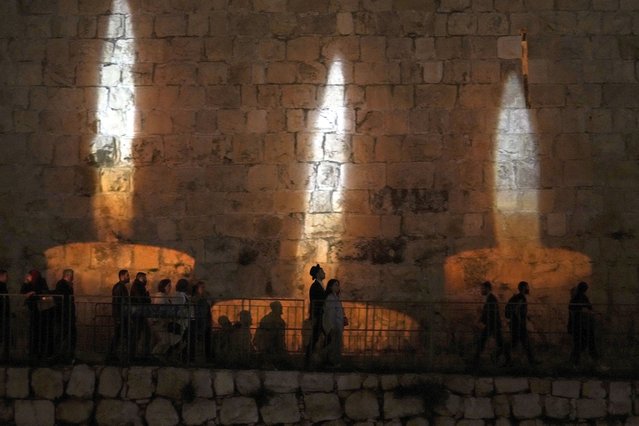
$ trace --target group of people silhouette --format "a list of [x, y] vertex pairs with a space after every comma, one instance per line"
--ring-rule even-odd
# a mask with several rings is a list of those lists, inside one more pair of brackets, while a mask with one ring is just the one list
[[[522, 280], [518, 285], [518, 292], [509, 299], [504, 310], [504, 317], [508, 323], [511, 339], [510, 347], [505, 344], [502, 331], [502, 324], [497, 297], [492, 293], [492, 282], [486, 281], [481, 284], [481, 293], [485, 298], [481, 313], [480, 321], [482, 325], [481, 332], [478, 337], [477, 348], [473, 362], [478, 365], [482, 353], [489, 338], [494, 338], [496, 347], [495, 357], [497, 361], [503, 357], [503, 365], [507, 366], [512, 364], [512, 356], [511, 351], [521, 345], [527, 357], [529, 364], [534, 365], [539, 361], [534, 357], [528, 330], [528, 304], [527, 297], [530, 292], [530, 284]], [[588, 283], [580, 282], [571, 292], [571, 297], [568, 307], [568, 318], [567, 331], [572, 337], [572, 349], [570, 361], [575, 366], [579, 365], [582, 351], [588, 350], [593, 361], [598, 361], [599, 357], [595, 342], [595, 322], [593, 312], [593, 307], [586, 293], [588, 289]]]

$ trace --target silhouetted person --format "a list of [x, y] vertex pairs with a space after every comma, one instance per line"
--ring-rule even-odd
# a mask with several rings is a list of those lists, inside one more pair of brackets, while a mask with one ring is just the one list
[[193, 307], [191, 303], [191, 298], [189, 294], [189, 289], [190, 285], [187, 279], [182, 278], [177, 281], [175, 289], [174, 304], [183, 304], [183, 308], [178, 313], [178, 317], [177, 321], [182, 325], [188, 338], [187, 345], [184, 346], [183, 355], [184, 360], [193, 361], [195, 360], [195, 344], [196, 340], [195, 331], [195, 315]]
[[492, 293], [492, 284], [488, 281], [481, 284], [481, 293], [485, 298], [484, 304], [482, 310], [480, 321], [484, 326], [479, 337], [477, 351], [475, 355], [475, 363], [478, 363], [482, 352], [488, 339], [493, 336], [497, 347], [496, 360], [504, 353], [506, 357], [506, 362], [509, 362], [509, 354], [504, 349], [501, 318], [499, 312], [498, 300]]
[[74, 273], [73, 269], [64, 269], [62, 279], [57, 282], [54, 293], [60, 297], [55, 299], [56, 305], [57, 320], [56, 323], [60, 325], [61, 337], [60, 341], [61, 347], [61, 355], [65, 358], [72, 360], [75, 352], [77, 338], [76, 315], [76, 308], [74, 298], [74, 291], [73, 287]]
[[305, 360], [306, 367], [309, 366], [310, 360], [322, 331], [322, 323], [323, 307], [325, 296], [325, 290], [322, 284], [326, 274], [319, 264], [318, 264], [310, 268], [310, 275], [313, 279], [313, 282], [309, 290], [309, 299], [310, 303], [309, 308], [309, 318], [311, 322], [311, 335], [306, 349]]
[[242, 310], [239, 314], [239, 321], [233, 324], [233, 329], [231, 335], [230, 344], [233, 357], [237, 360], [244, 364], [248, 361], [250, 356], [253, 351], [253, 347], [250, 328], [252, 324], [252, 318], [250, 312], [246, 310]]
[[118, 282], [112, 288], [112, 314], [114, 329], [114, 336], [111, 345], [109, 357], [112, 358], [118, 357], [122, 360], [130, 353], [131, 343], [129, 329], [130, 331], [130, 307], [129, 292], [127, 285], [130, 281], [129, 270], [121, 269], [118, 274]]
[[9, 353], [11, 338], [10, 329], [11, 331], [11, 322], [10, 301], [7, 284], [8, 280], [8, 273], [5, 269], [0, 269], [0, 322], [1, 320], [0, 329], [0, 355], [4, 361], [9, 358]]
[[278, 301], [274, 301], [270, 303], [271, 312], [266, 315], [260, 320], [259, 325], [256, 331], [254, 340], [256, 349], [261, 352], [268, 355], [282, 355], [286, 353], [285, 332], [286, 328], [286, 324], [282, 317], [283, 311], [282, 304]]
[[340, 298], [341, 289], [340, 282], [336, 279], [331, 279], [327, 284], [325, 295], [324, 308], [322, 322], [323, 329], [326, 336], [327, 361], [329, 366], [336, 367], [340, 365], [343, 342], [343, 335], [344, 327], [348, 325], [348, 321], [344, 314], [344, 312]]
[[198, 281], [193, 287], [191, 293], [191, 301], [193, 305], [195, 316], [195, 321], [194, 334], [196, 339], [201, 340], [204, 346], [204, 354], [207, 360], [211, 359], [212, 353], [211, 339], [212, 331], [211, 326], [212, 322], [211, 309], [211, 305], [207, 297], [205, 285], [205, 281]]
[[146, 287], [147, 281], [146, 273], [138, 272], [130, 290], [130, 297], [132, 313], [131, 316], [131, 333], [133, 341], [131, 349], [133, 357], [137, 350], [137, 346], [141, 340], [142, 348], [142, 354], [147, 355], [149, 351], [150, 341], [150, 330], [146, 321], [146, 312], [147, 308], [151, 303], [150, 295]]
[[521, 281], [518, 285], [518, 293], [510, 298], [506, 306], [505, 316], [510, 321], [510, 329], [512, 342], [511, 349], [515, 349], [520, 342], [526, 353], [527, 357], [530, 364], [536, 364], [532, 352], [529, 339], [527, 327], [527, 299], [526, 297], [529, 293], [529, 286], [527, 282]]
[[43, 278], [38, 270], [34, 269], [27, 274], [21, 288], [20, 293], [26, 296], [25, 303], [29, 311], [30, 321], [29, 345], [30, 353], [30, 357], [34, 359], [51, 356], [53, 352], [55, 312], [55, 306], [45, 279]]
[[154, 356], [162, 358], [166, 355], [170, 348], [180, 342], [184, 331], [183, 326], [176, 322], [176, 315], [177, 311], [172, 307], [173, 303], [171, 293], [172, 284], [170, 279], [162, 279], [158, 284], [157, 291], [152, 298], [152, 303], [154, 307], [154, 315], [149, 317], [148, 322], [154, 338], [153, 346], [151, 351]]
[[220, 327], [214, 331], [213, 336], [214, 354], [216, 361], [219, 360], [223, 362], [227, 361], [230, 355], [230, 345], [231, 335], [233, 331], [233, 326], [227, 315], [221, 315], [217, 321]]
[[593, 360], [598, 360], [598, 354], [595, 343], [593, 307], [586, 294], [588, 288], [588, 284], [584, 282], [580, 282], [577, 286], [573, 296], [571, 298], [569, 306], [569, 315], [568, 330], [573, 338], [573, 345], [570, 359], [573, 364], [577, 365], [579, 364], [581, 352], [587, 349], [590, 355]]

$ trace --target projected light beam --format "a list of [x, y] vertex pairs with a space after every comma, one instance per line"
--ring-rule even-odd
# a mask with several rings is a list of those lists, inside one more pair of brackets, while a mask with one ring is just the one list
[[135, 63], [135, 44], [134, 35], [130, 25], [125, 25], [126, 20], [131, 18], [131, 12], [127, 1], [114, 3], [112, 13], [106, 16], [108, 20], [102, 61], [100, 65], [96, 114], [96, 134], [91, 145], [91, 152], [93, 160], [98, 169], [98, 188], [94, 197], [95, 229], [99, 240], [115, 240], [130, 233], [132, 213], [133, 174], [132, 147], [135, 131], [136, 110], [135, 103], [135, 84], [132, 69]]

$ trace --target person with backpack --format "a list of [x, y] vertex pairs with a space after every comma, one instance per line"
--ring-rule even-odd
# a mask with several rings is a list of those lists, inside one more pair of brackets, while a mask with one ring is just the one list
[[518, 293], [510, 298], [505, 308], [505, 317], [509, 322], [511, 337], [511, 350], [516, 348], [520, 342], [526, 353], [529, 364], [533, 365], [537, 363], [533, 356], [528, 334], [527, 325], [527, 296], [530, 292], [529, 285], [526, 281], [521, 281], [518, 285]]
[[503, 353], [505, 357], [505, 362], [509, 364], [510, 360], [509, 352], [504, 350], [501, 318], [499, 312], [498, 299], [492, 294], [492, 284], [488, 281], [481, 284], [481, 293], [485, 298], [484, 304], [482, 310], [480, 321], [484, 326], [479, 337], [477, 350], [473, 363], [478, 364], [488, 338], [494, 337], [497, 348], [495, 357], [497, 361]]

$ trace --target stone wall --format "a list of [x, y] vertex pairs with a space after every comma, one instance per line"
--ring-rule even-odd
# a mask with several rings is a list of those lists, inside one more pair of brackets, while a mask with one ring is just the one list
[[639, 425], [638, 387], [630, 381], [604, 381], [596, 379], [569, 379], [455, 376], [451, 375], [388, 375], [349, 373], [302, 373], [291, 371], [244, 371], [143, 367], [122, 368], [77, 366], [66, 368], [9, 368], [0, 370], [3, 383], [0, 389], [4, 398], [0, 402], [0, 422], [22, 426], [44, 426], [57, 424], [138, 425], [148, 424], [155, 426], [233, 424], [301, 424], [414, 425], [517, 425], [580, 423], [613, 421], [617, 424]]
[[[216, 297], [303, 296], [310, 281], [307, 272], [312, 263], [322, 262], [331, 276], [341, 277], [346, 298], [428, 300], [446, 295], [466, 297], [477, 280], [491, 279], [504, 298], [521, 278], [531, 281], [535, 300], [565, 303], [568, 288], [581, 279], [592, 280], [596, 302], [637, 302], [638, 138], [639, 85], [636, 61], [639, 50], [639, 4], [633, 0], [271, 0], [5, 0], [0, 3], [0, 262], [15, 277], [34, 266], [47, 269], [51, 280], [69, 265], [77, 270], [78, 293], [107, 293], [121, 267], [150, 271], [152, 280], [165, 276], [204, 276]], [[522, 61], [521, 31], [526, 30], [528, 61]]]

